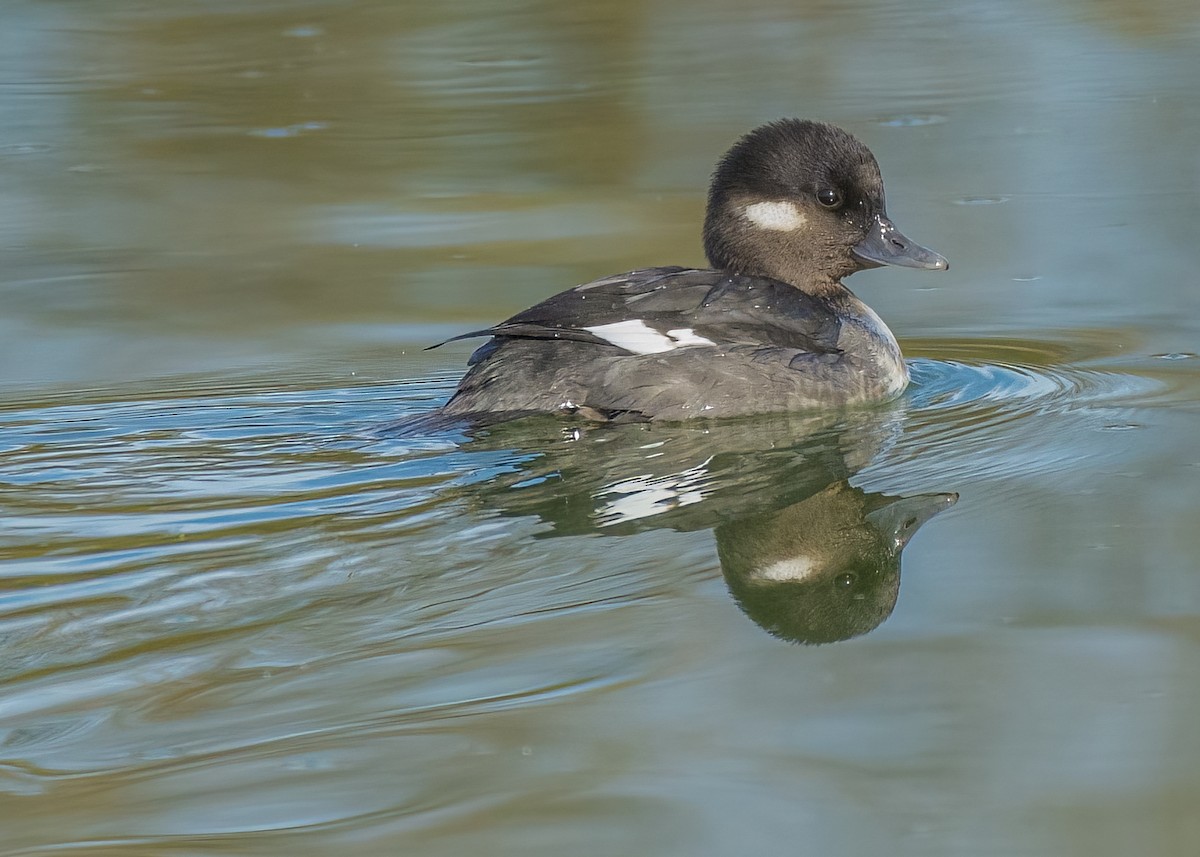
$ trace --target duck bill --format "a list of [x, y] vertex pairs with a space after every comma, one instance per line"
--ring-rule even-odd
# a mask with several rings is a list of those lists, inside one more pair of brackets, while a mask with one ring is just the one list
[[886, 215], [878, 214], [874, 219], [865, 238], [852, 249], [854, 256], [868, 268], [886, 265], [933, 270], [948, 270], [948, 261], [941, 255], [910, 240], [898, 230]]
[[882, 506], [867, 514], [865, 518], [887, 536], [896, 549], [903, 549], [922, 525], [941, 512], [955, 504], [958, 499], [958, 493], [937, 493], [898, 498], [888, 498], [880, 495], [879, 499], [886, 501]]

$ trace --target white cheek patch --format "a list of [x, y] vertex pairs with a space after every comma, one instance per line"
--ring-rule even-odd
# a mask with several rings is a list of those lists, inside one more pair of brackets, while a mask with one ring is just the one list
[[752, 575], [754, 580], [764, 582], [781, 582], [790, 581], [795, 582], [807, 579], [819, 570], [820, 566], [815, 557], [799, 555], [777, 561], [769, 565], [755, 570]]
[[679, 347], [702, 345], [713, 346], [714, 342], [698, 335], [691, 328], [682, 328], [670, 330], [665, 334], [648, 326], [641, 319], [633, 319], [613, 323], [588, 327], [583, 329], [616, 346], [636, 354], [649, 354], [667, 352]]
[[745, 217], [752, 223], [761, 228], [774, 231], [793, 231], [803, 226], [806, 222], [806, 216], [798, 210], [794, 203], [783, 201], [764, 201], [747, 205], [744, 210]]

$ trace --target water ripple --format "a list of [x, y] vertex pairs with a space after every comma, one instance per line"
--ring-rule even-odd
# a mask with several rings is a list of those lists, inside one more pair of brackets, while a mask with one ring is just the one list
[[[979, 356], [911, 359], [912, 384], [906, 398], [908, 409], [903, 440], [875, 470], [886, 469], [913, 478], [992, 479], [1069, 470], [1086, 459], [1091, 467], [1120, 453], [1113, 445], [1097, 440], [1095, 432], [1140, 427], [1139, 409], [1170, 392], [1168, 383], [1147, 375], [1056, 362], [1074, 348], [1071, 344], [1026, 342], [989, 345], [986, 341], [974, 343], [942, 343], [942, 350], [954, 354], [976, 351]], [[1019, 355], [1025, 360], [987, 359], [987, 354]]]
[[[678, 670], [684, 652], [672, 622], [685, 621], [694, 605], [673, 595], [717, 574], [710, 542], [685, 531], [653, 530], [614, 545], [608, 538], [540, 539], [547, 526], [533, 514], [503, 515], [484, 501], [505, 477], [519, 486], [553, 461], [546, 444], [570, 445], [560, 426], [473, 443], [451, 428], [416, 436], [381, 437], [370, 430], [385, 421], [425, 413], [451, 393], [457, 370], [413, 380], [353, 384], [318, 376], [269, 381], [179, 381], [170, 389], [79, 392], [8, 404], [0, 413], [0, 644], [0, 751], [0, 793], [83, 792], [98, 784], [132, 805], [169, 793], [193, 806], [188, 829], [214, 832], [339, 823], [359, 812], [402, 813], [434, 794], [475, 794], [458, 780], [460, 746], [449, 724], [606, 693]], [[1081, 467], [1107, 466], [1146, 418], [1147, 405], [1192, 394], [1195, 360], [1147, 355], [1129, 370], [1128, 351], [1075, 342], [928, 341], [915, 344], [910, 394], [864, 418], [886, 428], [859, 478], [911, 488], [967, 491], [983, 481], [1000, 493], [1029, 474], [1053, 473], [1065, 485]], [[668, 439], [701, 461], [748, 438], [745, 423], [659, 430], [655, 441], [599, 430], [580, 461], [591, 465], [631, 441], [635, 478]], [[353, 791], [374, 758], [396, 760], [402, 734], [404, 766], [420, 763], [426, 795]], [[804, 437], [802, 420], [751, 431], [755, 443], [782, 450], [773, 467]], [[509, 759], [532, 739], [500, 737], [480, 745], [507, 778]], [[251, 795], [256, 783], [290, 797], [265, 816]], [[295, 777], [336, 778], [346, 779], [304, 793]]]

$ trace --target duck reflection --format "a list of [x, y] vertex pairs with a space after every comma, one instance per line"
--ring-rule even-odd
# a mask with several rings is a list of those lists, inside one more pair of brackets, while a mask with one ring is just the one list
[[719, 558], [729, 590], [743, 611], [760, 626], [777, 637], [804, 643], [826, 643], [849, 638], [871, 631], [892, 613], [898, 594], [902, 551], [921, 525], [956, 501], [957, 494], [939, 493], [900, 497], [866, 493], [843, 480], [772, 514], [737, 520], [718, 526], [715, 532]]
[[899, 431], [902, 413], [894, 411], [821, 418], [779, 417], [698, 425], [563, 426], [549, 418], [473, 430], [473, 448], [538, 449], [540, 453], [510, 472], [469, 489], [477, 502], [506, 516], [536, 516], [549, 525], [541, 537], [594, 533], [620, 536], [664, 527], [681, 531], [714, 530], [718, 556], [729, 591], [744, 613], [775, 637], [803, 643], [825, 643], [861, 635], [877, 627], [893, 610], [899, 590], [901, 553], [920, 527], [957, 500], [957, 493], [935, 493], [901, 497], [869, 492], [851, 485], [848, 479], [885, 451]]

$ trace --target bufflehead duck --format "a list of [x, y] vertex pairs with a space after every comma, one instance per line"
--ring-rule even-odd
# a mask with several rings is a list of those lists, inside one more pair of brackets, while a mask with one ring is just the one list
[[470, 368], [441, 414], [490, 423], [535, 413], [573, 414], [589, 419], [683, 420], [838, 407], [886, 400], [901, 394], [910, 379], [897, 342], [881, 319], [840, 282], [855, 271], [884, 265], [947, 270], [946, 258], [909, 240], [895, 228], [885, 211], [883, 184], [878, 164], [868, 148], [841, 128], [813, 121], [784, 119], [761, 126], [741, 138], [718, 163], [712, 178], [703, 233], [705, 251], [712, 268], [656, 267], [606, 277], [560, 293], [492, 327], [453, 338], [492, 337], [469, 358]]

